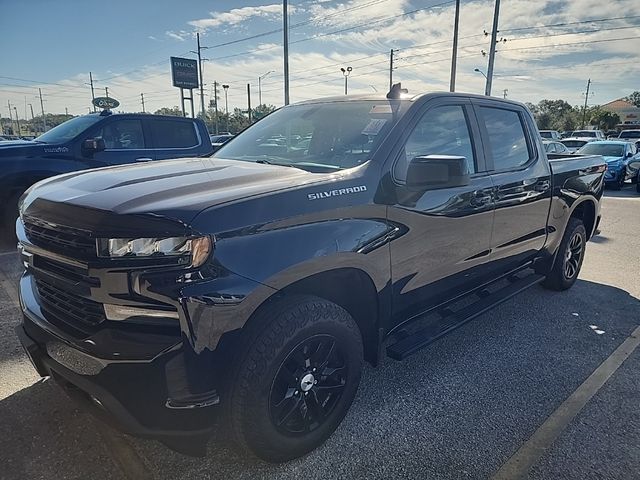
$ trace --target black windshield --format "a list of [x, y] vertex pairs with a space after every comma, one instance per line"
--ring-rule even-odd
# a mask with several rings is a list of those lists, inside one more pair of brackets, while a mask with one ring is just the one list
[[66, 142], [74, 138], [94, 124], [104, 118], [97, 115], [84, 115], [69, 120], [53, 128], [44, 134], [39, 136], [35, 140], [40, 142], [53, 144]]
[[354, 167], [365, 162], [369, 159], [391, 127], [393, 114], [390, 102], [385, 100], [376, 101], [372, 100], [307, 104], [285, 107], [269, 115], [242, 133], [232, 142], [222, 147], [214, 156], [229, 159], [289, 165], [312, 170], [316, 169], [335, 170]]

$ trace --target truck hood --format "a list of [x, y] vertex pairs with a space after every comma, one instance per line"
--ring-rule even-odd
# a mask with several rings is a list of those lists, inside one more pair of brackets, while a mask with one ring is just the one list
[[[103, 168], [57, 176], [43, 181], [30, 190], [23, 203], [23, 214], [51, 221], [60, 221], [46, 217], [56, 215], [55, 211], [72, 210], [75, 226], [82, 229], [84, 220], [82, 212], [101, 211], [93, 217], [102, 217], [106, 214], [135, 215], [174, 220], [185, 227], [203, 209], [240, 199], [330, 179], [336, 174], [325, 174], [311, 173], [295, 168], [216, 158], [194, 158], [151, 162], [134, 165]], [[85, 223], [84, 228], [89, 228], [95, 222]]]

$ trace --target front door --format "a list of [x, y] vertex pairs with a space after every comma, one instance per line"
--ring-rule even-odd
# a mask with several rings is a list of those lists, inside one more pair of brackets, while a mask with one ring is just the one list
[[112, 118], [101, 125], [100, 129], [90, 137], [99, 137], [103, 139], [105, 143], [105, 150], [92, 154], [92, 161], [96, 167], [102, 166], [128, 164], [147, 161], [154, 159], [154, 155], [150, 140], [145, 133], [142, 120], [129, 118]]
[[[430, 105], [423, 113], [411, 131], [393, 168], [396, 197], [395, 204], [388, 208], [388, 219], [399, 227], [398, 238], [390, 243], [395, 323], [411, 317], [451, 297], [478, 285], [483, 279], [483, 267], [489, 261], [493, 216], [492, 180], [485, 170], [481, 147], [471, 139], [479, 137], [470, 101], [452, 97]], [[471, 179], [467, 186], [425, 191], [415, 191], [405, 185], [408, 162], [413, 158], [428, 155], [465, 156]]]

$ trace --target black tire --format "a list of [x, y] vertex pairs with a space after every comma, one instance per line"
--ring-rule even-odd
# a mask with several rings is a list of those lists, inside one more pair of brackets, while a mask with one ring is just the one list
[[241, 448], [268, 462], [283, 462], [302, 456], [321, 445], [337, 428], [346, 414], [356, 394], [362, 370], [363, 350], [361, 334], [354, 320], [343, 308], [317, 297], [300, 295], [282, 299], [267, 307], [254, 318], [241, 339], [242, 348], [234, 363], [234, 370], [230, 377], [225, 405], [230, 430], [235, 440]]
[[639, 177], [636, 181], [636, 192], [639, 193], [640, 193], [640, 175]]
[[572, 217], [569, 221], [559, 248], [556, 257], [553, 267], [546, 277], [542, 284], [544, 287], [552, 290], [561, 291], [569, 289], [576, 281], [580, 271], [584, 257], [587, 237], [586, 230], [582, 221]]

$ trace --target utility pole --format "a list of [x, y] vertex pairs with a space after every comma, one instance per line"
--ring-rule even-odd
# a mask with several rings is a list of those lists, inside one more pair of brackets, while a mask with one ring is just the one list
[[143, 113], [146, 113], [145, 106], [144, 97], [144, 93], [141, 93], [141, 101], [142, 105]]
[[229, 85], [227, 84], [223, 84], [222, 86], [224, 90], [225, 94], [225, 101], [226, 121], [226, 131], [229, 132], [229, 121], [228, 100], [228, 91]]
[[[35, 129], [35, 125], [34, 116], [33, 107], [31, 103], [28, 104], [30, 108], [32, 122], [31, 125], [31, 131], [38, 131]], [[1, 131], [1, 127], [0, 129]]]
[[68, 116], [69, 115], [68, 112], [68, 107], [65, 107], [65, 115]]
[[204, 119], [205, 116], [205, 108], [204, 93], [203, 72], [202, 63], [201, 50], [209, 48], [200, 46], [200, 36], [197, 32], [197, 52], [191, 52], [193, 53], [197, 53], [198, 61], [198, 65], [200, 85], [201, 109], [201, 114]]
[[31, 114], [32, 122], [34, 122], [34, 116], [33, 107], [31, 103], [27, 104], [29, 105]]
[[284, 104], [288, 105], [290, 100], [289, 93], [289, 73], [288, 42], [288, 4], [287, 0], [283, 0], [283, 28], [284, 34], [283, 38], [284, 58]]
[[248, 114], [249, 122], [251, 125], [252, 121], [251, 100], [251, 94], [250, 87], [250, 83], [247, 83], [247, 88], [248, 108]]
[[22, 136], [21, 135], [21, 127], [16, 106], [13, 106], [16, 118], [18, 134], [18, 137]]
[[219, 132], [219, 121], [218, 114], [219, 116], [218, 105], [218, 99], [217, 90], [218, 82], [214, 80], [214, 97], [215, 119], [215, 130], [216, 136]]
[[591, 81], [589, 78], [588, 81], [585, 96], [585, 101], [583, 109], [582, 121], [582, 125], [581, 128], [583, 129], [585, 128], [586, 112], [587, 107]]
[[41, 89], [39, 87], [39, 96], [40, 100], [42, 117], [43, 125], [43, 133], [46, 132], [47, 129], [46, 124], [46, 119], [43, 105], [43, 101]]
[[452, 58], [450, 80], [450, 92], [455, 92], [456, 72], [458, 41], [459, 20], [460, 4], [460, 0], [456, 0], [455, 12], [454, 27], [454, 32], [452, 54]]
[[390, 52], [390, 56], [389, 77], [389, 91], [390, 91], [393, 85], [393, 80], [394, 60], [394, 52], [397, 50], [391, 49]]
[[108, 87], [105, 87], [105, 95], [108, 99], [109, 98], [108, 89]]
[[8, 108], [9, 112], [10, 122], [9, 124], [12, 130], [13, 130], [13, 119], [11, 107], [10, 101], [8, 99], [7, 104], [8, 102]]
[[503, 99], [506, 99], [507, 98], [508, 90], [509, 89], [504, 89], [503, 92]]
[[497, 40], [498, 28], [499, 14], [500, 0], [495, 0], [495, 6], [492, 30], [491, 37], [491, 43], [489, 55], [485, 93], [486, 97], [491, 95], [493, 73], [494, 69], [495, 57]]
[[89, 72], [90, 80], [91, 91], [92, 99], [93, 111], [96, 112], [96, 107], [97, 106], [93, 105], [93, 100], [95, 100], [94, 85], [93, 83], [92, 72]]

